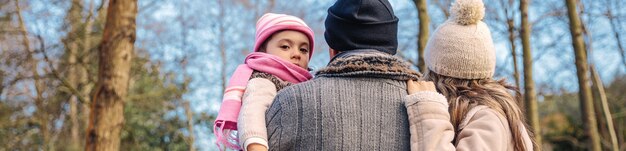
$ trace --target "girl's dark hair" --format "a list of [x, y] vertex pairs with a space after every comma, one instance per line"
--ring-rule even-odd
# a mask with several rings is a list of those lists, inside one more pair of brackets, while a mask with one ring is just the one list
[[273, 36], [272, 34], [271, 36], [270, 36], [262, 43], [258, 49], [258, 52], [265, 52], [263, 53], [267, 52], [267, 45], [269, 41], [270, 41]]

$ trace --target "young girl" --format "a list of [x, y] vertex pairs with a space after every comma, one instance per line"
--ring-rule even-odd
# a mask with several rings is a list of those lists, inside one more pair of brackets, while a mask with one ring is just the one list
[[480, 0], [457, 0], [451, 7], [452, 17], [436, 30], [427, 44], [425, 54], [425, 61], [429, 69], [421, 82], [407, 81], [407, 89], [409, 94], [405, 103], [409, 117], [411, 140], [411, 150], [475, 150], [516, 151], [533, 150], [533, 141], [530, 132], [526, 129], [524, 115], [519, 105], [520, 99], [510, 93], [514, 92], [519, 97], [519, 90], [515, 87], [507, 84], [502, 80], [496, 80], [492, 78], [495, 70], [495, 50], [487, 25], [481, 21], [484, 15], [484, 3]]
[[[245, 60], [245, 64], [239, 65], [233, 74], [225, 91], [222, 104], [216, 120], [214, 124], [214, 133], [217, 139], [217, 144], [222, 150], [224, 147], [239, 150], [254, 150], [259, 149], [264, 150], [268, 150], [267, 139], [267, 134], [265, 124], [265, 112], [273, 100], [276, 92], [285, 87], [294, 83], [299, 83], [313, 78], [308, 71], [308, 62], [313, 52], [314, 40], [314, 35], [312, 30], [307, 26], [303, 20], [293, 16], [282, 14], [275, 14], [269, 13], [262, 16], [257, 22], [254, 52], [248, 55]], [[237, 130], [238, 139], [232, 133]]]

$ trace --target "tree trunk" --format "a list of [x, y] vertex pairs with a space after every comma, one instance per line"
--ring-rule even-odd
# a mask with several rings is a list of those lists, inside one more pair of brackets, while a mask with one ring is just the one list
[[601, 109], [603, 112], [604, 118], [606, 123], [606, 129], [608, 130], [609, 138], [612, 150], [613, 151], [617, 151], [619, 150], [617, 136], [616, 134], [612, 116], [609, 108], [606, 94], [604, 88], [603, 84], [599, 76], [599, 75], [595, 69], [595, 66], [591, 65], [590, 68], [591, 76], [592, 74], [593, 83], [598, 93], [598, 94], [600, 101]]
[[227, 57], [226, 53], [224, 35], [225, 31], [224, 30], [225, 26], [223, 22], [225, 21], [224, 18], [225, 10], [223, 7], [224, 0], [218, 0], [219, 6], [220, 21], [219, 26], [219, 32], [220, 34], [219, 39], [219, 43], [220, 55], [222, 62], [220, 79], [221, 77], [221, 85], [222, 91], [220, 92], [224, 92], [226, 88], [227, 84], [227, 76], [226, 72], [227, 62]]
[[429, 37], [429, 28], [430, 20], [427, 11], [427, 4], [426, 0], [413, 0], [415, 6], [418, 11], [419, 27], [418, 39], [417, 43], [418, 49], [418, 54], [417, 65], [419, 69], [422, 73], [426, 73], [427, 69], [428, 70], [425, 64], [424, 57], [424, 51], [427, 41]]
[[[81, 107], [82, 118], [81, 121], [83, 122], [83, 126], [81, 128], [86, 131], [82, 131], [84, 132], [87, 131], [88, 127], [89, 127], [90, 119], [90, 104], [82, 104]], [[88, 137], [86, 132], [81, 135], [81, 138], [86, 139]], [[86, 141], [80, 141], [82, 142], [81, 145], [85, 145], [86, 147]]]
[[21, 9], [19, 4], [19, 0], [14, 1], [18, 18], [20, 29], [22, 36], [22, 40], [24, 48], [27, 53], [28, 57], [27, 56], [28, 62], [32, 65], [31, 70], [33, 75], [34, 83], [36, 94], [35, 98], [36, 112], [35, 116], [39, 125], [39, 129], [41, 133], [43, 141], [42, 143], [42, 147], [44, 150], [48, 150], [49, 139], [50, 133], [48, 129], [48, 116], [45, 109], [42, 95], [43, 91], [42, 84], [39, 76], [38, 69], [38, 61], [34, 57], [34, 52], [30, 48], [30, 42], [28, 36], [28, 32], [26, 27], [21, 13]]
[[[89, 60], [93, 60], [85, 54], [91, 53], [92, 45], [91, 38], [93, 22], [99, 17], [92, 17], [95, 15], [93, 14], [95, 0], [91, 0], [89, 6], [89, 14], [85, 21], [84, 30], [84, 35], [82, 51], [79, 51], [79, 54], [86, 57], [79, 58], [83, 61], [81, 61], [84, 65], [77, 69], [76, 77], [77, 76], [78, 83], [81, 87], [80, 92], [81, 96], [84, 96], [83, 101], [80, 105], [81, 105], [81, 116], [77, 122], [82, 123], [78, 128], [79, 130], [84, 132], [89, 124], [89, 109], [90, 97], [87, 97], [92, 90], [94, 81], [90, 80], [87, 67], [91, 64]], [[85, 141], [79, 141], [75, 143], [80, 149], [84, 145]], [[79, 133], [79, 138], [86, 138], [86, 134], [82, 133], [83, 134]], [[105, 5], [104, 3], [99, 5]]]
[[[80, 27], [82, 22], [81, 18], [82, 18], [81, 12], [82, 12], [82, 0], [72, 0], [71, 6], [69, 11], [67, 15], [69, 22], [71, 30], [68, 34], [67, 39], [67, 52], [66, 50], [67, 57], [68, 69], [65, 73], [65, 77], [66, 77], [70, 87], [78, 88], [77, 69], [77, 57], [79, 49], [79, 42], [83, 34]], [[77, 96], [72, 93], [68, 101], [70, 110], [69, 115], [71, 123], [70, 132], [71, 135], [69, 145], [69, 150], [79, 150], [80, 146], [80, 139], [79, 132], [80, 126], [78, 118], [78, 100]]]
[[[592, 86], [590, 86], [592, 90], [592, 98], [594, 105], [594, 109], [595, 113], [594, 115], [597, 121], [598, 130], [600, 139], [600, 144], [602, 148], [613, 148], [612, 145], [610, 133], [607, 126], [607, 121], [604, 117], [602, 113], [603, 110], [601, 102], [603, 98], [606, 99], [606, 96], [601, 82], [600, 84], [596, 82], [601, 81], [597, 73], [594, 68], [595, 68], [593, 63], [589, 63], [589, 70], [591, 74], [590, 80], [592, 81]], [[583, 33], [583, 38], [585, 41], [583, 44], [587, 54], [593, 54], [593, 39], [592, 32], [588, 30], [583, 21], [582, 15], [587, 15], [587, 19], [592, 17], [590, 13], [584, 13], [584, 11], [580, 11], [581, 14], [579, 20], [581, 20], [581, 24]], [[584, 4], [580, 4], [580, 8], [584, 8]], [[589, 23], [594, 21], [588, 20]], [[601, 87], [597, 86], [600, 85]]]
[[194, 143], [195, 141], [193, 125], [193, 116], [192, 112], [190, 108], [190, 102], [188, 101], [184, 101], [184, 107], [186, 115], [187, 122], [187, 126], [189, 131], [189, 135], [188, 139], [190, 147], [189, 151], [196, 151]]
[[[85, 36], [82, 51], [79, 53], [86, 57], [81, 57], [81, 63], [86, 64], [80, 68], [77, 74], [77, 78], [78, 78], [82, 87], [80, 92], [82, 96], [89, 96], [89, 95], [94, 87], [93, 85], [96, 81], [91, 78], [89, 72], [87, 68], [92, 61], [93, 56], [86, 55], [91, 53], [94, 46], [92, 44], [92, 28], [94, 21], [102, 17], [106, 17], [102, 8], [98, 9], [96, 15], [93, 14], [95, 0], [91, 0], [89, 8], [89, 14], [86, 21], [85, 30]], [[81, 105], [81, 121], [82, 123], [81, 130], [87, 129], [89, 122], [89, 118], [91, 99], [90, 97], [85, 97], [84, 101]], [[88, 134], [81, 134], [81, 138], [86, 138]], [[81, 141], [80, 147], [84, 145], [85, 141]], [[105, 0], [103, 0], [101, 6], [104, 7]]]
[[532, 71], [532, 56], [530, 42], [530, 35], [531, 29], [528, 20], [528, 0], [520, 0], [521, 24], [521, 33], [520, 33], [522, 41], [523, 53], [524, 77], [524, 99], [527, 116], [529, 122], [535, 135], [534, 135], [536, 143], [535, 150], [540, 150], [542, 147], [542, 136], [537, 106], [537, 102], [535, 88]]
[[[177, 96], [177, 100], [178, 100], [182, 101], [186, 116], [187, 122], [187, 126], [189, 133], [188, 137], [186, 138], [189, 145], [189, 151], [195, 151], [196, 149], [194, 143], [195, 141], [193, 125], [193, 115], [190, 106], [190, 102], [188, 101], [184, 101], [182, 98], [182, 94], [181, 94]], [[180, 13], [180, 19], [181, 27], [186, 28], [188, 28], [187, 24], [187, 21], [185, 17], [185, 12], [186, 8], [185, 7], [185, 3], [181, 4]], [[187, 39], [188, 35], [186, 30], [181, 31], [181, 48], [183, 51], [187, 51]], [[187, 81], [186, 79], [184, 83], [182, 86], [182, 91], [186, 93], [187, 87]], [[184, 72], [185, 71], [186, 65], [185, 61], [181, 61], [181, 68]], [[182, 60], [186, 60], [187, 56], [184, 56]]]
[[623, 127], [626, 125], [626, 120], [623, 120], [624, 117], [623, 116], [625, 112], [620, 112], [622, 113], [613, 113], [612, 116], [614, 117], [612, 117], [615, 123], [614, 125], [616, 133], [618, 145], [618, 150], [623, 151], [625, 151], [626, 149], [626, 139], [625, 141], [626, 135], [626, 129], [625, 131]]
[[511, 47], [511, 53], [513, 60], [513, 64], [515, 83], [517, 87], [520, 87], [520, 76], [518, 68], [517, 59], [516, 46], [515, 41], [515, 37], [514, 22], [512, 18], [507, 18], [507, 22], [509, 35], [509, 40]]
[[566, 1], [570, 23], [571, 36], [575, 54], [575, 62], [577, 70], [578, 81], [579, 85], [579, 93], [580, 105], [582, 112], [582, 117], [585, 128], [585, 132], [588, 139], [588, 145], [590, 150], [597, 151], [601, 151], [600, 139], [597, 128], [597, 122], [595, 116], [594, 106], [591, 94], [591, 90], [588, 84], [589, 80], [588, 73], [589, 73], [588, 69], [587, 56], [584, 45], [582, 35], [582, 29], [580, 20], [576, 10], [577, 4], [576, 0], [566, 0]]
[[128, 91], [131, 63], [133, 55], [134, 43], [136, 36], [136, 28], [137, 0], [110, 0], [108, 8], [106, 21], [99, 53], [99, 62], [98, 83], [91, 102], [91, 111], [86, 141], [85, 150], [90, 151], [102, 151], [119, 150], [120, 146], [120, 133], [122, 129], [124, 120], [124, 104]]
[[[597, 111], [595, 115], [595, 117], [597, 120], [598, 130], [602, 147], [605, 148], [612, 148], [611, 145], [610, 139], [611, 139], [607, 125], [607, 121], [602, 113], [603, 109], [602, 110], [601, 99], [602, 95], [600, 91], [597, 86], [594, 73], [592, 73], [590, 79], [591, 77], [592, 83], [591, 87], [592, 91], [592, 97], [594, 101], [594, 110]], [[590, 72], [594, 72], [594, 66], [591, 62], [590, 65]], [[592, 54], [592, 51], [588, 51], [589, 54]], [[587, 48], [588, 50], [591, 48]]]
[[78, 112], [77, 101], [78, 103], [76, 96], [71, 96], [70, 101], [69, 99], [70, 108], [70, 112], [71, 130], [70, 129], [71, 135], [71, 139], [70, 137], [71, 142], [69, 142], [70, 144], [70, 150], [79, 150], [80, 146], [80, 137], [79, 132], [80, 126], [78, 118]]
[[[619, 135], [623, 135], [622, 136], [617, 138], [620, 145], [621, 143], [622, 145], [623, 146], [618, 149], [621, 150], [626, 150], [626, 145], [623, 144], [626, 144], [626, 140], [625, 140], [624, 136], [626, 136], [624, 133], [625, 130], [624, 129], [624, 125], [626, 125], [626, 120], [621, 119], [623, 120], [617, 122], [617, 132], [621, 134]], [[620, 123], [621, 121], [621, 125]]]

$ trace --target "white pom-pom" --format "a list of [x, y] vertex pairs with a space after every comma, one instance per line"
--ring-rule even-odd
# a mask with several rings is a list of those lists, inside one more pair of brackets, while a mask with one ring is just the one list
[[484, 3], [480, 0], [458, 0], [451, 6], [450, 10], [452, 19], [459, 24], [464, 25], [476, 24], [478, 21], [482, 20], [485, 14], [485, 12]]

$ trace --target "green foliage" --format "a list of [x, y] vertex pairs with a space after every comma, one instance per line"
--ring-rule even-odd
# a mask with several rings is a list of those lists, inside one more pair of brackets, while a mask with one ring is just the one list
[[[141, 50], [136, 50], [137, 54], [133, 62], [131, 69], [131, 78], [128, 98], [125, 104], [124, 114], [125, 118], [125, 124], [122, 133], [121, 150], [148, 150], [152, 151], [165, 150], [189, 150], [190, 147], [187, 138], [189, 134], [187, 127], [187, 122], [182, 105], [183, 103], [182, 95], [187, 92], [187, 86], [190, 80], [190, 77], [178, 77], [172, 72], [164, 72], [160, 70], [159, 62], [148, 60], [148, 54]], [[210, 125], [205, 122], [213, 120], [213, 116], [202, 113], [198, 115], [193, 115], [193, 121], [194, 125]]]
[[539, 108], [541, 120], [542, 131], [544, 139], [543, 144], [544, 148], [551, 148], [549, 150], [584, 150], [582, 142], [581, 141], [584, 133], [579, 111], [580, 111], [577, 93], [564, 93], [566, 94], [544, 96], [544, 101], [539, 103]]
[[[586, 150], [588, 146], [585, 143], [584, 129], [582, 121], [580, 117], [580, 110], [577, 92], [567, 92], [567, 93], [548, 95], [543, 96], [544, 100], [539, 103], [539, 108], [541, 120], [542, 130], [544, 138], [544, 147], [550, 150]], [[625, 143], [622, 141], [626, 139], [626, 116], [624, 116], [626, 108], [626, 95], [623, 91], [626, 87], [626, 76], [616, 76], [616, 79], [605, 88], [606, 90], [608, 101], [613, 117], [614, 124], [617, 128], [616, 132], [619, 140], [622, 140], [621, 144]], [[605, 125], [598, 125], [599, 129], [607, 126]]]
[[186, 128], [186, 121], [180, 113], [180, 97], [184, 92], [183, 83], [178, 83], [175, 76], [170, 73], [162, 74], [159, 70], [159, 66], [148, 61], [147, 56], [138, 55], [135, 60], [131, 69], [132, 73], [128, 99], [127, 98], [124, 114], [126, 118], [124, 128], [122, 134], [122, 146], [121, 150], [188, 150], [189, 146], [184, 140], [184, 136], [180, 131]]
[[[189, 135], [187, 131], [186, 119], [182, 111], [182, 95], [186, 92], [189, 78], [185, 76], [184, 80], [178, 80], [180, 75], [172, 72], [164, 72], [160, 70], [160, 62], [151, 60], [147, 50], [136, 50], [136, 55], [133, 60], [130, 84], [124, 112], [125, 118], [120, 150], [188, 150], [190, 143], [185, 140]], [[0, 98], [0, 143], [0, 150], [82, 150], [82, 145], [77, 148], [71, 148], [71, 143], [85, 144], [82, 142], [71, 142], [71, 122], [69, 118], [69, 99], [72, 95], [67, 86], [60, 84], [60, 80], [53, 77], [46, 77], [45, 82], [45, 101], [44, 110], [36, 110], [33, 101], [26, 96]], [[97, 55], [99, 42], [102, 36], [102, 28], [104, 24], [104, 8], [96, 14], [90, 32], [83, 30], [86, 25], [83, 20], [86, 15], [79, 13], [71, 13], [72, 9], [76, 9], [81, 7], [72, 6], [68, 11], [63, 30], [69, 33], [62, 39], [61, 48], [45, 50], [52, 60], [58, 60], [54, 66], [64, 80], [72, 80], [78, 84], [75, 88], [80, 91], [88, 89], [84, 97], [89, 98], [89, 91], [97, 79], [98, 62]], [[13, 90], [17, 87], [4, 87], [15, 77], [5, 78], [5, 65], [10, 63], [1, 62], [0, 71], [2, 90]], [[74, 45], [78, 51], [74, 54], [77, 59], [74, 64], [70, 64], [68, 60], [69, 45]], [[49, 144], [43, 143], [42, 128], [42, 120], [51, 133]], [[85, 118], [79, 118], [80, 132], [80, 140], [84, 140], [85, 132]], [[202, 114], [195, 118], [194, 123], [204, 124], [202, 120], [209, 120], [213, 117]], [[78, 113], [81, 117], [89, 114], [88, 110], [79, 110]], [[43, 115], [47, 115], [47, 119], [41, 119], [36, 115]], [[84, 72], [85, 76], [77, 76], [77, 71]], [[12, 50], [6, 53], [16, 53], [24, 50]], [[29, 83], [28, 79], [24, 79], [17, 83]], [[10, 15], [4, 16], [0, 15], [1, 19], [10, 18]], [[20, 66], [23, 70], [28, 71], [28, 66]], [[58, 57], [50, 54], [63, 54]], [[2, 57], [8, 57], [3, 51]], [[8, 34], [0, 33], [3, 37]]]

